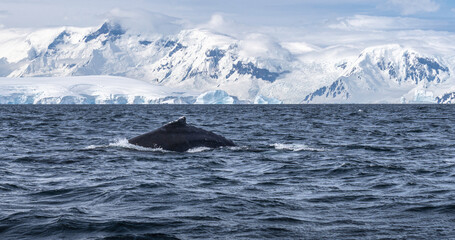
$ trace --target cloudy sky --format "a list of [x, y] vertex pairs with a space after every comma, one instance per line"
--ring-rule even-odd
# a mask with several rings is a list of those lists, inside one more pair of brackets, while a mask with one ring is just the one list
[[11, 0], [0, 0], [0, 28], [34, 28], [64, 26], [76, 26], [81, 27], [98, 26], [107, 19], [116, 18], [136, 18], [135, 25], [148, 26], [148, 29], [159, 31], [173, 28], [169, 21], [178, 22], [177, 27], [210, 27], [218, 31], [238, 37], [246, 36], [246, 33], [257, 32], [287, 42], [302, 41], [324, 47], [336, 45], [349, 45], [359, 47], [375, 44], [404, 42], [416, 45], [431, 44], [437, 41], [443, 43], [444, 48], [452, 46], [455, 35], [455, 1], [450, 0], [290, 0], [165, 0]]
[[[5, 27], [36, 27], [69, 25], [80, 26], [92, 26], [100, 23], [112, 9], [120, 9], [128, 11], [144, 10], [163, 14], [184, 19], [194, 24], [198, 24], [208, 21], [213, 14], [219, 14], [238, 23], [254, 26], [304, 26], [339, 21], [347, 27], [358, 27], [362, 24], [359, 16], [366, 16], [377, 17], [367, 19], [369, 25], [385, 18], [401, 18], [399, 24], [412, 25], [414, 20], [425, 28], [433, 28], [438, 30], [455, 31], [453, 26], [455, 15], [455, 1], [451, 0], [318, 0], [234, 0], [227, 1], [215, 0], [81, 0], [0, 0], [0, 23]], [[387, 24], [392, 24], [389, 19]]]

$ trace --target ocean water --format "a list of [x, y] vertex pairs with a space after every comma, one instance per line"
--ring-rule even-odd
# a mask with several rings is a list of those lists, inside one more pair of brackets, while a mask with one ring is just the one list
[[[197, 105], [101, 106], [12, 106], [0, 106], [0, 239], [455, 239], [455, 106], [423, 105], [347, 105], [207, 106]], [[200, 148], [180, 153], [130, 146], [127, 139], [152, 130], [181, 116], [187, 116], [187, 122], [222, 135], [234, 141], [239, 146], [219, 149]]]

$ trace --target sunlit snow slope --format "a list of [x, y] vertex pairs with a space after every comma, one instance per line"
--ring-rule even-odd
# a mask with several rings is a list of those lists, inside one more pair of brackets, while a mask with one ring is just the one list
[[[0, 94], [1, 103], [211, 103], [410, 103], [418, 102], [433, 103], [455, 103], [455, 80], [452, 67], [455, 61], [452, 53], [441, 52], [438, 47], [425, 46], [420, 49], [402, 45], [390, 45], [372, 46], [362, 51], [352, 47], [336, 46], [321, 48], [304, 43], [281, 42], [260, 34], [251, 34], [241, 39], [206, 28], [179, 29], [166, 34], [139, 30], [111, 20], [92, 28], [80, 28], [66, 27], [36, 30], [26, 29], [0, 29], [0, 78]], [[67, 78], [77, 76], [100, 76], [120, 77], [101, 77]], [[91, 86], [84, 89], [72, 86]], [[34, 86], [29, 89], [23, 86]]]

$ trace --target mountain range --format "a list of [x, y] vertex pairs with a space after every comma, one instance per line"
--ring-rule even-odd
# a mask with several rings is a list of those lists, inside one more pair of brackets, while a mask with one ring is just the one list
[[[56, 76], [60, 82], [70, 78], [73, 84], [77, 76], [117, 76], [116, 83], [122, 79], [136, 85], [139, 80], [150, 85], [191, 93], [192, 98], [184, 103], [204, 103], [204, 96], [209, 96], [213, 103], [450, 103], [455, 102], [455, 80], [453, 73], [455, 57], [432, 46], [412, 47], [401, 44], [390, 44], [371, 46], [360, 51], [353, 50], [346, 54], [337, 54], [342, 47], [319, 48], [303, 43], [282, 42], [261, 34], [251, 34], [241, 39], [206, 28], [181, 29], [175, 33], [163, 34], [133, 30], [115, 21], [107, 21], [97, 27], [84, 28], [64, 27], [35, 30], [21, 29], [0, 29], [0, 78], [19, 83], [24, 79], [28, 82]], [[17, 94], [13, 88], [2, 94]], [[84, 84], [89, 84], [89, 78], [84, 78]]]

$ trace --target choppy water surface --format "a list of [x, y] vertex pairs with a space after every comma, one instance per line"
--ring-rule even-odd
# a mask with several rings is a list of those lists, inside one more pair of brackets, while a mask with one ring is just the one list
[[[451, 239], [455, 238], [455, 106], [349, 105], [259, 106], [0, 106], [0, 239], [306, 239]], [[237, 143], [239, 147], [215, 149], [194, 149], [185, 153], [176, 153], [129, 146], [126, 139], [147, 132], [183, 115], [189, 123], [223, 135]]]

